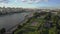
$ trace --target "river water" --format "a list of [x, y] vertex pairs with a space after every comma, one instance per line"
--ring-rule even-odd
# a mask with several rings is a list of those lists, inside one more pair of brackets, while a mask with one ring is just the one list
[[11, 15], [1, 16], [0, 17], [0, 29], [3, 28], [9, 29], [10, 28], [15, 25], [19, 23], [23, 20], [24, 20], [25, 16], [30, 14], [32, 12], [25, 12], [21, 13], [16, 13]]

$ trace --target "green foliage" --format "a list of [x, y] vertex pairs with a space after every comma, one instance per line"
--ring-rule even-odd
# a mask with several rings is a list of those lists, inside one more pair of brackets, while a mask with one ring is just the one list
[[3, 27], [0, 31], [1, 34], [4, 34], [6, 31], [5, 27], [4, 29]]
[[18, 27], [16, 28], [20, 29], [24, 26], [18, 25]]
[[[58, 15], [53, 15], [51, 13], [48, 13], [45, 15], [45, 17], [42, 18], [42, 17], [39, 17], [40, 16], [39, 13], [34, 13], [34, 16], [32, 18], [29, 18], [29, 20], [25, 23], [24, 27], [22, 29], [17, 30], [17, 32], [14, 33], [17, 34], [17, 33], [22, 31], [23, 32], [23, 34], [56, 34], [57, 33], [57, 30], [60, 30], [58, 29], [59, 27], [58, 26], [60, 26], [59, 24], [60, 24], [60, 20]], [[53, 25], [52, 25], [54, 27], [46, 28], [44, 27], [44, 24], [46, 24], [45, 22], [47, 22], [47, 23], [52, 23]], [[30, 26], [33, 21], [35, 21], [37, 25], [38, 24], [38, 25], [35, 26]], [[39, 17], [38, 19], [37, 17]], [[26, 30], [27, 32], [25, 32]], [[24, 30], [24, 31], [21, 30]], [[35, 17], [36, 17], [36, 18]], [[51, 21], [51, 22], [50, 22]], [[48, 26], [48, 25], [47, 25]]]

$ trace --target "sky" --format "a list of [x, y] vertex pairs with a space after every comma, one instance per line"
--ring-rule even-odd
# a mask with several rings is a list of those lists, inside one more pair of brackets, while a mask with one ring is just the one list
[[42, 8], [40, 7], [45, 8], [43, 7], [47, 8], [45, 7], [49, 8], [53, 7], [51, 8], [60, 8], [60, 0], [0, 0], [0, 7], [4, 7], [2, 6], [9, 7], [17, 7], [30, 8]]

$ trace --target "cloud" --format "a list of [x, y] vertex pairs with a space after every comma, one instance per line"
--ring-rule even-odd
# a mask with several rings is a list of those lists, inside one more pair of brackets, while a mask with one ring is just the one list
[[9, 0], [0, 0], [0, 3], [9, 3]]
[[23, 2], [28, 2], [25, 0], [20, 0]]

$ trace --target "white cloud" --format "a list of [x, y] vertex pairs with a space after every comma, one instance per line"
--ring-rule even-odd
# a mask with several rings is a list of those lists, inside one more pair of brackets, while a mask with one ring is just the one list
[[0, 0], [0, 3], [8, 3], [10, 1], [8, 0]]
[[20, 0], [23, 2], [27, 2], [27, 0]]
[[48, 0], [43, 0], [46, 2], [48, 2]]
[[35, 3], [40, 3], [42, 1], [40, 0], [36, 0]]

